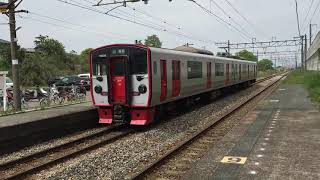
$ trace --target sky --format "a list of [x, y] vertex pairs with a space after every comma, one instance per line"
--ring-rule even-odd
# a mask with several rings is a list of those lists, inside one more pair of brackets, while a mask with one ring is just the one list
[[[18, 32], [18, 42], [22, 47], [29, 48], [34, 47], [34, 37], [41, 35], [45, 35], [58, 40], [64, 44], [67, 51], [74, 50], [79, 53], [86, 48], [94, 48], [108, 44], [119, 43], [132, 43], [136, 40], [144, 40], [148, 35], [156, 34], [163, 43], [163, 47], [168, 48], [173, 48], [188, 43], [194, 44], [193, 46], [199, 48], [204, 48], [215, 52], [220, 51], [214, 43], [217, 42], [224, 42], [229, 40], [233, 43], [240, 42], [251, 42], [253, 37], [258, 41], [265, 41], [274, 39], [279, 40], [291, 39], [298, 36], [298, 31], [295, 10], [294, 0], [195, 0], [198, 4], [206, 9], [202, 9], [193, 2], [186, 0], [151, 0], [146, 5], [142, 2], [131, 3], [127, 3], [127, 7], [121, 7], [109, 12], [107, 11], [119, 5], [112, 5], [97, 7], [92, 6], [98, 0], [43, 0], [39, 1], [29, 0], [24, 0], [18, 8], [28, 10], [30, 14], [21, 13], [17, 15], [17, 27], [22, 27]], [[309, 22], [313, 15], [312, 23], [319, 25], [313, 27], [314, 32], [319, 31], [320, 27], [320, 8], [316, 11], [317, 4], [320, 0], [315, 0], [313, 5], [308, 15], [309, 8], [312, 0], [298, 0], [302, 34], [308, 32], [306, 20]], [[8, 25], [3, 24], [9, 20], [3, 14], [0, 18], [0, 39], [9, 40], [9, 32]], [[227, 3], [229, 2], [239, 13], [238, 13]], [[113, 0], [104, 0], [103, 2], [113, 2]], [[293, 50], [293, 48], [287, 48], [284, 50]], [[86, 7], [84, 9], [76, 6]], [[218, 15], [218, 19], [213, 15]], [[103, 14], [107, 12], [109, 15]], [[114, 16], [122, 18], [115, 18]]]

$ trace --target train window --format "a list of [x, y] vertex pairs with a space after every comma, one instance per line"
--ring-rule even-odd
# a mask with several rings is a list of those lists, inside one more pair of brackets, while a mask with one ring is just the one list
[[107, 75], [108, 71], [108, 64], [107, 57], [108, 51], [104, 49], [104, 50], [97, 51], [93, 53], [92, 58], [92, 69], [93, 75], [99, 76], [106, 75]]
[[187, 67], [188, 75], [188, 79], [201, 78], [202, 78], [202, 62], [190, 61], [188, 61], [187, 63], [188, 69]]
[[130, 70], [131, 74], [147, 74], [147, 51], [143, 49], [136, 49], [132, 48], [131, 50], [130, 48], [130, 55], [129, 59], [130, 63]]
[[224, 64], [222, 63], [215, 63], [215, 76], [224, 76]]
[[111, 71], [114, 77], [115, 76], [123, 76], [125, 74], [124, 61], [120, 60], [122, 61], [112, 61], [111, 66]]
[[153, 70], [154, 74], [157, 74], [157, 62], [155, 60], [153, 63]]

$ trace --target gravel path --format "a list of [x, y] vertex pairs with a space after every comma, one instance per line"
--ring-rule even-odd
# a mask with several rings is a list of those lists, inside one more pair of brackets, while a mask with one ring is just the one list
[[89, 154], [83, 155], [53, 167], [40, 172], [29, 178], [34, 179], [126, 179], [127, 175], [138, 170], [139, 168], [143, 167], [144, 163], [149, 162], [157, 157], [177, 142], [181, 140], [189, 134], [195, 131], [206, 124], [208, 121], [212, 121], [216, 117], [227, 110], [243, 98], [247, 98], [247, 96], [256, 90], [262, 88], [262, 85], [271, 81], [268, 81], [252, 87], [216, 101], [215, 102], [196, 109], [192, 110], [185, 114], [171, 119], [162, 123], [143, 132], [138, 132], [112, 144], [110, 144], [93, 151]]

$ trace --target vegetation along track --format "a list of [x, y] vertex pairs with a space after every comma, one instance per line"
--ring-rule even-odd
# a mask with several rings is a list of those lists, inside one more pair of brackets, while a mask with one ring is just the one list
[[[235, 121], [233, 116], [241, 117], [256, 106], [256, 104], [269, 95], [277, 88], [280, 83], [280, 80], [284, 78], [287, 74], [282, 74], [280, 78], [271, 83], [249, 97], [245, 100], [234, 107], [233, 107], [227, 112], [223, 114], [215, 121], [206, 125], [201, 129], [195, 133], [190, 135], [183, 141], [177, 144], [170, 149], [154, 161], [148, 164], [140, 171], [127, 176], [128, 179], [154, 179], [158, 178], [163, 179], [178, 179], [189, 169], [190, 165], [203, 155], [207, 151], [210, 146], [224, 137], [239, 121]], [[264, 78], [256, 83], [257, 84], [275, 77], [273, 74], [271, 77]]]
[[111, 143], [125, 136], [134, 131], [133, 129], [129, 129], [124, 125], [115, 125], [109, 127], [102, 131], [82, 137], [67, 143], [48, 149], [38, 152], [22, 158], [7, 162], [3, 164], [0, 164], [0, 179], [20, 179], [29, 175], [37, 172], [48, 167], [49, 166], [57, 164], [74, 157], [88, 152], [109, 143]]

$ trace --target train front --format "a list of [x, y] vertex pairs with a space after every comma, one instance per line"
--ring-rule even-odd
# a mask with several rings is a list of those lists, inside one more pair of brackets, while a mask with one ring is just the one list
[[139, 45], [111, 45], [96, 49], [91, 52], [90, 69], [91, 67], [91, 93], [94, 105], [98, 108], [100, 123], [110, 124], [116, 122], [125, 123], [129, 123], [133, 125], [148, 125], [153, 119], [154, 113], [154, 109], [150, 107], [151, 97], [151, 76], [150, 51], [147, 47]]

